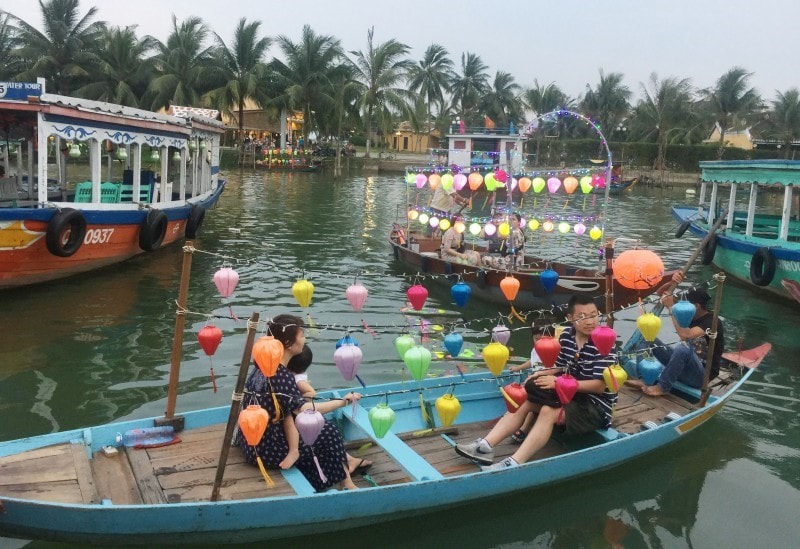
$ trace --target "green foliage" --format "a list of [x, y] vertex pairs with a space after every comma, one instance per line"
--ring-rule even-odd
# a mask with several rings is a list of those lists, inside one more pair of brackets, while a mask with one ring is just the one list
[[356, 146], [366, 146], [366, 137], [363, 135], [357, 134], [350, 137], [349, 142]]

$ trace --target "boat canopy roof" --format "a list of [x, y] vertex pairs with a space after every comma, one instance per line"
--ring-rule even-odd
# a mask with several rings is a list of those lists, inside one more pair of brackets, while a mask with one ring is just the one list
[[701, 181], [716, 183], [754, 183], [764, 186], [775, 186], [800, 185], [800, 161], [778, 160], [737, 160], [733, 161], [708, 161], [700, 162], [701, 176]]

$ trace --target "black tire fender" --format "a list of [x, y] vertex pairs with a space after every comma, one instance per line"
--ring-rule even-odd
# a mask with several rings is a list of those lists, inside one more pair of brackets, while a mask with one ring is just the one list
[[688, 229], [691, 223], [691, 222], [687, 220], [682, 223], [681, 224], [676, 231], [675, 236], [675, 238], [681, 238], [685, 233]]
[[76, 253], [83, 243], [87, 229], [87, 222], [82, 212], [72, 208], [63, 208], [54, 213], [49, 222], [47, 227], [45, 239], [48, 250], [54, 255], [61, 257], [69, 257]]
[[151, 209], [140, 225], [139, 238], [139, 245], [142, 250], [147, 251], [155, 251], [161, 246], [167, 230], [168, 219], [166, 215], [163, 211], [156, 209]]
[[703, 248], [701, 258], [701, 263], [704, 265], [709, 265], [713, 261], [717, 246], [717, 235], [715, 234], [706, 242]]
[[766, 286], [770, 284], [774, 278], [776, 270], [777, 264], [775, 257], [771, 252], [768, 247], [761, 247], [752, 256], [750, 264], [750, 277], [752, 282], [758, 286]]
[[185, 231], [186, 238], [191, 239], [195, 239], [197, 236], [199, 231], [202, 226], [206, 213], [206, 209], [202, 206], [198, 204], [194, 204], [191, 209], [188, 216]]

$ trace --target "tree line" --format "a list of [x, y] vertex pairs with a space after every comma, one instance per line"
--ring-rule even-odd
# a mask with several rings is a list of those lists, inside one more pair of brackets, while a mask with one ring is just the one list
[[[447, 134], [456, 118], [469, 127], [483, 127], [486, 117], [499, 127], [521, 126], [532, 113], [544, 113], [561, 108], [578, 111], [594, 119], [609, 140], [657, 145], [653, 168], [664, 169], [669, 145], [702, 143], [716, 126], [720, 133], [717, 157], [722, 158], [727, 133], [749, 127], [754, 135], [780, 143], [787, 159], [793, 142], [800, 140], [800, 93], [796, 87], [777, 93], [774, 100], [767, 101], [748, 83], [753, 74], [741, 67], [732, 67], [707, 88], [696, 88], [688, 78], [652, 74], [647, 82], [639, 83], [641, 98], [635, 103], [622, 73], [599, 71], [599, 82], [572, 98], [555, 83], [520, 85], [510, 73], [498, 70], [493, 74], [477, 53], [465, 52], [454, 59], [445, 47], [433, 42], [418, 61], [409, 57], [410, 47], [395, 39], [376, 43], [372, 28], [367, 31], [366, 48], [347, 52], [335, 36], [317, 34], [306, 24], [298, 41], [283, 35], [271, 37], [262, 34], [260, 21], [239, 20], [231, 39], [227, 41], [196, 16], [179, 21], [172, 15], [172, 29], [166, 41], [138, 35], [136, 26], [111, 26], [97, 19], [97, 7], [82, 12], [79, 0], [40, 0], [41, 24], [40, 28], [0, 9], [0, 80], [29, 81], [44, 77], [49, 92], [153, 110], [173, 104], [217, 109], [237, 118], [242, 136], [245, 102], [251, 102], [275, 116], [284, 109], [303, 112], [305, 140], [312, 131], [323, 137], [340, 138], [355, 132], [365, 137], [367, 153], [377, 140], [390, 136], [401, 121], [407, 121], [415, 133], [422, 134], [435, 129]], [[565, 124], [559, 130], [571, 138], [587, 137], [587, 128]], [[281, 54], [268, 60], [267, 52], [274, 43]]]

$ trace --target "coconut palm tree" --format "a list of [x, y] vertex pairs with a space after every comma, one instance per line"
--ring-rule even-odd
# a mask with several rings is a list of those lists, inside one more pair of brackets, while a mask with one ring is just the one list
[[3, 62], [0, 66], [0, 80], [7, 80], [13, 77], [21, 71], [22, 63], [15, 50], [18, 44], [16, 32], [16, 28], [12, 24], [12, 16], [6, 13], [0, 11], [0, 58]]
[[467, 125], [484, 125], [480, 110], [481, 97], [489, 89], [487, 67], [478, 55], [467, 52], [462, 54], [461, 61], [461, 72], [452, 83], [451, 90], [453, 98], [453, 103], [457, 105], [461, 117]]
[[213, 82], [214, 71], [212, 63], [212, 47], [205, 45], [208, 29], [200, 18], [192, 16], [186, 19], [179, 25], [173, 13], [172, 20], [173, 29], [165, 43], [157, 42], [158, 53], [153, 60], [158, 76], [151, 82], [147, 95], [152, 109], [156, 110], [167, 107], [171, 104], [196, 107], [205, 106], [203, 96], [214, 87], [208, 83]]
[[367, 51], [350, 51], [355, 58], [351, 61], [354, 80], [360, 84], [359, 108], [364, 118], [367, 136], [365, 157], [369, 158], [376, 113], [380, 110], [394, 109], [403, 113], [408, 112], [409, 102], [413, 100], [413, 94], [401, 85], [404, 81], [412, 62], [405, 58], [409, 50], [408, 46], [393, 39], [383, 43], [375, 45], [373, 41], [374, 27], [368, 30]]
[[611, 73], [607, 75], [600, 69], [600, 81], [594, 90], [587, 83], [586, 93], [581, 104], [581, 109], [599, 123], [602, 131], [606, 132], [613, 128], [626, 117], [629, 109], [629, 99], [632, 91], [622, 83], [623, 79], [623, 73]]
[[494, 80], [481, 100], [481, 111], [500, 127], [508, 127], [511, 122], [518, 124], [523, 120], [523, 106], [520, 96], [521, 87], [515, 83], [512, 74], [502, 71], [497, 71]]
[[335, 91], [332, 82], [336, 75], [345, 70], [339, 62], [343, 57], [340, 41], [332, 36], [316, 34], [309, 25], [304, 25], [300, 42], [296, 43], [282, 35], [278, 37], [277, 42], [285, 58], [285, 62], [275, 59], [269, 64], [276, 76], [276, 85], [279, 91], [272, 103], [291, 109], [302, 110], [304, 119], [303, 133], [306, 143], [310, 132], [315, 126], [315, 111], [335, 110]]
[[259, 37], [260, 20], [248, 23], [245, 18], [241, 18], [234, 32], [233, 42], [228, 46], [218, 34], [214, 33], [218, 46], [214, 53], [214, 68], [224, 84], [208, 93], [212, 102], [219, 110], [233, 115], [234, 107], [237, 115], [238, 131], [240, 147], [244, 147], [244, 108], [246, 100], [251, 100], [262, 109], [269, 102], [268, 89], [265, 84], [268, 68], [263, 59], [271, 43], [270, 37]]
[[102, 32], [97, 64], [92, 72], [91, 82], [76, 90], [77, 95], [91, 99], [109, 102], [132, 107], [139, 107], [141, 99], [153, 74], [151, 65], [146, 61], [147, 53], [155, 48], [156, 41], [151, 37], [137, 38], [135, 26], [107, 28]]
[[41, 31], [32, 25], [12, 15], [17, 28], [17, 38], [21, 46], [17, 49], [17, 56], [22, 59], [26, 68], [16, 75], [16, 80], [33, 81], [38, 77], [46, 78], [48, 92], [62, 94], [70, 94], [87, 81], [93, 67], [98, 63], [97, 50], [105, 23], [93, 20], [98, 8], [92, 7], [81, 17], [79, 10], [79, 0], [39, 0], [43, 26]]
[[776, 91], [776, 99], [772, 101], [772, 110], [769, 115], [769, 120], [772, 127], [772, 133], [781, 141], [783, 150], [783, 157], [788, 160], [792, 143], [800, 138], [800, 91], [796, 88], [792, 88], [784, 92]]
[[748, 81], [752, 74], [740, 67], [733, 67], [719, 78], [713, 87], [703, 90], [702, 94], [706, 100], [708, 109], [718, 127], [720, 135], [720, 141], [718, 151], [718, 159], [721, 159], [724, 151], [726, 133], [738, 124], [744, 123], [757, 112], [761, 104], [761, 99], [757, 91], [753, 88], [748, 88]]
[[[448, 52], [443, 46], [436, 44], [431, 44], [426, 50], [421, 61], [409, 67], [408, 76], [408, 85], [410, 90], [415, 92], [423, 99], [427, 114], [427, 132], [431, 132], [431, 110], [433, 103], [444, 101], [444, 93], [449, 91], [450, 84], [455, 77], [453, 61], [449, 58]], [[417, 106], [415, 103], [415, 111]]]
[[565, 94], [554, 82], [543, 86], [535, 78], [533, 87], [524, 90], [522, 97], [526, 107], [538, 115], [547, 113], [560, 108], [572, 109], [574, 101]]

